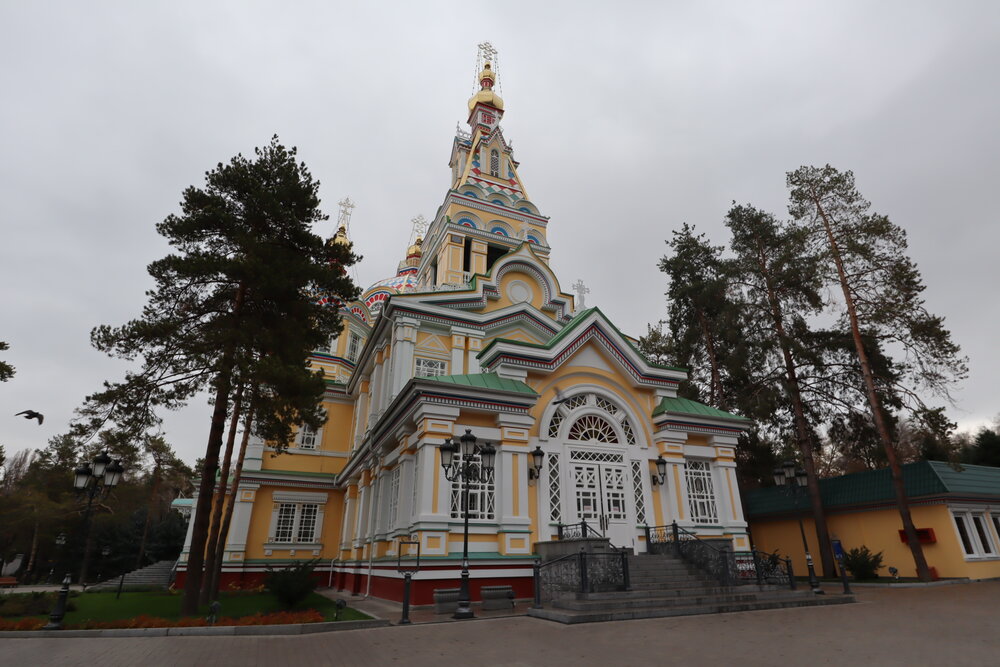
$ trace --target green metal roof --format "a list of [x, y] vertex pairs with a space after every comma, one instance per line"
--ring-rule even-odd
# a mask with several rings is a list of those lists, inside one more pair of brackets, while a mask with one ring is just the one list
[[420, 378], [422, 380], [447, 383], [491, 390], [500, 390], [533, 395], [538, 395], [530, 386], [520, 381], [501, 377], [494, 373], [482, 373], [478, 374], [451, 375]]
[[676, 397], [664, 397], [652, 413], [654, 417], [665, 412], [702, 417], [735, 420], [747, 422], [752, 420], [688, 399]]
[[[989, 497], [1000, 502], [1000, 468], [986, 466], [962, 465], [960, 472], [947, 463], [935, 461], [922, 461], [902, 465], [905, 492], [912, 499], [929, 496], [946, 495], [965, 497]], [[821, 498], [825, 508], [830, 509], [882, 504], [895, 502], [890, 470], [885, 468], [819, 480]], [[802, 493], [795, 501], [786, 490], [774, 487], [751, 490], [745, 494], [748, 517], [757, 517], [803, 510], [809, 505]]]
[[604, 314], [598, 307], [592, 307], [578, 313], [556, 334], [546, 342], [540, 344], [505, 338], [494, 338], [476, 357], [483, 358], [494, 345], [501, 343], [508, 343], [530, 348], [545, 349], [551, 349], [565, 338], [591, 314], [596, 312], [604, 321], [626, 344], [652, 367], [667, 370], [687, 372], [686, 368], [668, 365], [650, 361], [647, 356], [640, 351], [629, 337], [625, 336]]

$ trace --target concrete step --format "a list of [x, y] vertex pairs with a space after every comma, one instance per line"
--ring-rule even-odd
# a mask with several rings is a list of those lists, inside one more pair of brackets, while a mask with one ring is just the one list
[[527, 615], [568, 624], [691, 615], [761, 610], [768, 609], [793, 608], [851, 603], [855, 601], [853, 596], [835, 595], [805, 597], [791, 597], [744, 601], [729, 601], [673, 606], [643, 606], [620, 609], [598, 610], [573, 610], [550, 607], [529, 610]]
[[551, 606], [555, 608], [582, 611], [621, 610], [650, 607], [678, 607], [739, 603], [762, 602], [773, 600], [795, 600], [812, 598], [813, 594], [808, 591], [795, 592], [791, 591], [784, 592], [770, 591], [762, 592], [735, 588], [688, 592], [675, 595], [637, 596], [626, 598], [592, 599], [562, 599], [553, 601]]
[[[124, 586], [154, 586], [166, 588], [169, 584], [175, 561], [166, 560], [157, 562], [138, 570], [127, 573], [124, 578]], [[117, 588], [121, 580], [121, 576], [106, 580], [89, 587], [88, 590], [112, 590]]]

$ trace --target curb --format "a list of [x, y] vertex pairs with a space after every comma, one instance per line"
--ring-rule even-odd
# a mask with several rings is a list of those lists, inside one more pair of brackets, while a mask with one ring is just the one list
[[102, 638], [188, 636], [225, 636], [298, 635], [373, 628], [391, 626], [390, 621], [382, 619], [322, 622], [316, 623], [276, 625], [177, 627], [104, 629], [88, 630], [60, 630], [8, 631], [0, 632], [0, 639], [17, 638]]

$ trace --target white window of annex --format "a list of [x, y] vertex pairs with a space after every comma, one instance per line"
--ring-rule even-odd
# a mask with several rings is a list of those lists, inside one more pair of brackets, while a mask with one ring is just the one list
[[415, 360], [415, 364], [414, 377], [433, 377], [447, 375], [447, 361], [418, 357]]
[[705, 460], [686, 460], [684, 468], [690, 518], [692, 522], [700, 524], [719, 524], [717, 505], [710, 461]]
[[[637, 444], [635, 430], [626, 411], [610, 399], [595, 393], [584, 392], [567, 397], [551, 415], [547, 430], [548, 437], [554, 439], [560, 437], [567, 422], [573, 421], [565, 437], [575, 440], [596, 440], [600, 442]], [[590, 412], [589, 418], [572, 419], [575, 415]]]
[[1000, 513], [990, 512], [980, 509], [953, 509], [952, 514], [959, 540], [967, 560], [978, 559], [993, 559], [1000, 558], [1000, 548], [997, 541], [1000, 536]]
[[276, 491], [273, 496], [274, 500], [268, 542], [276, 544], [314, 544], [319, 542], [327, 494]]

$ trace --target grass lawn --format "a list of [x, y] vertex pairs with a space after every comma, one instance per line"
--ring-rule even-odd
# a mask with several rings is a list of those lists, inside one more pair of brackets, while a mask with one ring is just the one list
[[[70, 599], [76, 610], [67, 612], [64, 622], [68, 624], [76, 624], [88, 621], [109, 621], [132, 618], [141, 614], [173, 620], [180, 618], [181, 595], [171, 595], [165, 592], [123, 592], [120, 598], [116, 600], [114, 591], [97, 593], [84, 593]], [[267, 593], [244, 593], [230, 594], [222, 593], [219, 600], [221, 604], [220, 616], [236, 618], [260, 613], [268, 613], [282, 610], [274, 595]], [[295, 610], [315, 609], [323, 615], [326, 620], [334, 620], [336, 609], [335, 602], [317, 593], [311, 593]], [[340, 620], [360, 620], [370, 618], [361, 612], [345, 607], [340, 614]], [[207, 607], [200, 610], [200, 616], [208, 616]]]

